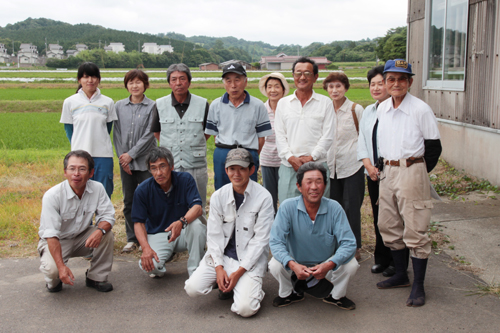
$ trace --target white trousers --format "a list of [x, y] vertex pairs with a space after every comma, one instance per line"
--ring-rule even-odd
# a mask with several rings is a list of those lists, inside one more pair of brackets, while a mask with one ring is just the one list
[[[350, 278], [355, 275], [359, 267], [358, 261], [354, 258], [346, 264], [340, 266], [336, 271], [329, 271], [325, 278], [332, 282], [334, 286], [331, 293], [332, 298], [337, 299], [337, 300], [345, 296]], [[293, 289], [292, 281], [291, 280], [292, 270], [286, 270], [280, 262], [279, 262], [273, 257], [269, 263], [269, 271], [279, 283], [279, 296], [283, 298], [287, 297], [292, 293]]]
[[[243, 317], [249, 317], [257, 313], [260, 308], [260, 303], [264, 297], [265, 293], [262, 289], [262, 278], [254, 275], [252, 272], [245, 272], [238, 281], [233, 290], [234, 294], [233, 303], [231, 307], [231, 311]], [[216, 272], [214, 267], [208, 265], [205, 259], [202, 259], [197, 269], [185, 283], [185, 290], [190, 297], [194, 297], [200, 295], [206, 295], [211, 292], [216, 281]], [[225, 255], [223, 265], [228, 277], [239, 268], [239, 262]]]

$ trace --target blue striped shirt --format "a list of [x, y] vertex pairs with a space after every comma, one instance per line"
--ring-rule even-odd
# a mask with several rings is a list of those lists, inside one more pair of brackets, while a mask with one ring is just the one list
[[245, 90], [246, 96], [244, 101], [236, 108], [229, 99], [227, 92], [221, 97], [215, 100], [211, 103], [207, 119], [205, 134], [216, 136], [215, 141], [217, 143], [228, 145], [237, 145], [244, 148], [257, 150], [259, 147], [258, 138], [268, 136], [273, 134], [267, 111], [262, 101], [249, 95]]

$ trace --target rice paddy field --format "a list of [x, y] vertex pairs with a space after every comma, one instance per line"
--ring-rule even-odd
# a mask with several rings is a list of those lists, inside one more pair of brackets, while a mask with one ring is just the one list
[[[64, 180], [62, 160], [71, 147], [62, 126], [59, 122], [63, 100], [76, 92], [76, 71], [36, 71], [0, 69], [0, 257], [16, 257], [35, 256], [42, 195], [51, 187]], [[210, 102], [223, 95], [225, 91], [222, 84], [219, 72], [193, 72], [193, 78], [214, 78], [214, 81], [193, 81], [190, 92], [205, 97]], [[348, 98], [366, 107], [373, 102], [369, 94], [367, 82], [363, 78], [370, 67], [344, 69], [350, 78], [361, 77], [351, 82], [351, 88], [346, 94]], [[123, 215], [121, 211], [123, 207], [118, 163], [115, 156], [114, 192], [112, 198], [117, 214], [117, 222], [114, 229], [115, 235], [115, 249], [118, 254], [126, 241]], [[129, 97], [122, 82], [127, 69], [108, 71], [103, 69], [101, 87], [102, 93], [116, 101]], [[148, 73], [153, 78], [165, 78], [164, 81], [153, 81], [145, 94], [153, 100], [171, 93], [166, 81], [165, 74], [166, 70], [153, 70]], [[367, 205], [363, 217], [363, 240], [368, 252], [373, 243], [372, 219]], [[265, 101], [258, 88], [258, 79], [269, 72], [257, 71], [248, 71], [249, 82], [247, 91], [253, 96]], [[208, 150], [209, 174], [212, 169], [212, 158], [214, 142], [212, 137], [208, 142]], [[327, 95], [320, 82], [315, 85], [316, 92]], [[27, 82], [18, 79], [34, 79], [52, 79], [52, 81]], [[213, 193], [213, 180], [209, 180], [208, 197]], [[288, 77], [293, 89], [293, 80], [290, 71], [282, 73]], [[320, 72], [320, 77], [325, 78], [329, 72]], [[107, 82], [105, 78], [113, 78], [116, 80]]]

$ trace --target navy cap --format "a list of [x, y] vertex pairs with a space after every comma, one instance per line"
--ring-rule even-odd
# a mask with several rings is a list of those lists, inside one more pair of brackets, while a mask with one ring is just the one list
[[392, 60], [388, 60], [385, 65], [383, 73], [392, 72], [397, 72], [404, 73], [408, 74], [412, 76], [414, 75], [412, 72], [412, 67], [409, 63], [402, 59], [396, 59]]
[[223, 72], [222, 77], [223, 77], [228, 73], [235, 73], [241, 75], [247, 76], [245, 68], [240, 64], [238, 63], [232, 63], [228, 65], [227, 65], [223, 68]]

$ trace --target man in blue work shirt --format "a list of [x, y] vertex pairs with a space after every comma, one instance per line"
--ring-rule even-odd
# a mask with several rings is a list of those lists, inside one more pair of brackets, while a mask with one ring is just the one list
[[356, 250], [356, 242], [345, 213], [341, 206], [336, 201], [323, 197], [327, 181], [327, 170], [321, 163], [313, 162], [308, 162], [299, 167], [297, 174], [297, 187], [301, 193], [301, 196], [285, 200], [280, 206], [271, 231], [270, 246], [273, 257], [269, 263], [269, 269], [271, 273], [279, 282], [279, 296], [274, 299], [273, 306], [282, 307], [304, 299], [304, 294], [294, 290], [291, 278], [294, 272], [298, 280], [305, 280], [313, 277], [317, 280], [328, 279], [334, 286], [330, 294], [322, 300], [346, 310], [355, 310], [355, 303], [345, 296], [350, 278], [354, 276], [359, 266], [357, 261], [354, 257]]
[[189, 251], [189, 258], [187, 262], [188, 272], [190, 276], [197, 267], [203, 255], [206, 241], [206, 227], [198, 218], [202, 215], [201, 199], [194, 179], [189, 173], [172, 171], [174, 167], [174, 159], [172, 153], [165, 147], [155, 147], [150, 152], [146, 161], [149, 170], [153, 176], [139, 185], [135, 191], [132, 210], [132, 217], [135, 233], [143, 251], [139, 264], [140, 268], [152, 277], [162, 277], [166, 271], [164, 265], [176, 252]]

